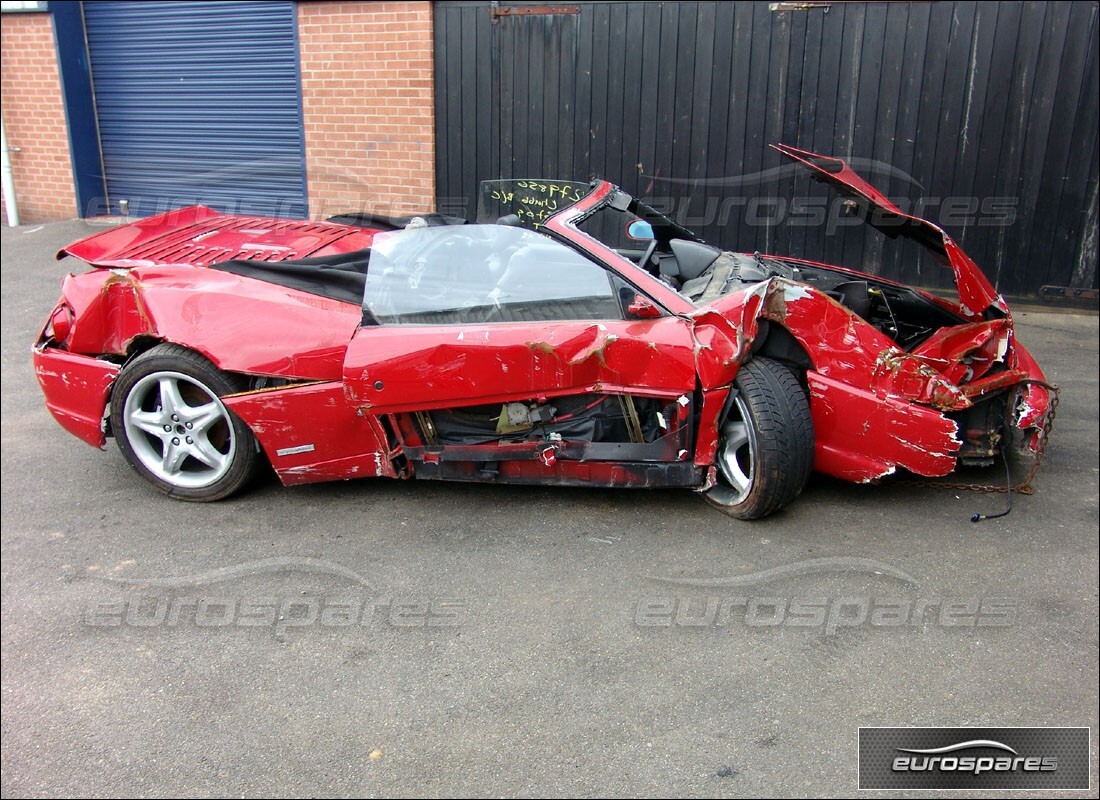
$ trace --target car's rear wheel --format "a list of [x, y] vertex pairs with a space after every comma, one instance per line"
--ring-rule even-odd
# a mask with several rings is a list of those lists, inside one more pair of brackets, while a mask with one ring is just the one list
[[219, 397], [247, 388], [242, 380], [224, 373], [198, 353], [173, 344], [161, 344], [140, 355], [122, 370], [112, 393], [111, 426], [121, 451], [135, 470], [165, 494], [182, 500], [209, 501], [225, 498], [242, 488], [251, 479], [260, 460], [256, 440], [247, 425], [225, 407]]
[[708, 502], [730, 515], [742, 519], [757, 519], [773, 513], [795, 499], [803, 489], [811, 473], [814, 451], [814, 433], [808, 398], [794, 373], [780, 362], [760, 356], [742, 365], [734, 384], [735, 394], [728, 415], [721, 425], [717, 459], [718, 483], [704, 494]]

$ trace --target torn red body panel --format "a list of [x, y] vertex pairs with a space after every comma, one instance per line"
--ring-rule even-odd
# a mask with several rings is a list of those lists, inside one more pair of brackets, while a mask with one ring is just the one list
[[1011, 354], [1012, 363], [1018, 371], [1028, 376], [1029, 380], [1020, 386], [1013, 411], [1015, 425], [1019, 430], [1032, 431], [1042, 428], [1050, 413], [1053, 393], [1042, 378], [1043, 374], [1037, 363], [1029, 351], [1017, 344]]
[[[970, 405], [962, 390], [926, 364], [916, 354], [904, 352], [891, 340], [832, 298], [813, 288], [776, 277], [746, 292], [731, 296], [713, 305], [720, 317], [737, 321], [732, 325], [746, 343], [756, 340], [760, 320], [768, 320], [790, 331], [800, 343], [819, 373], [838, 381], [868, 388], [880, 398], [892, 397], [933, 406], [942, 410], [957, 410]], [[721, 362], [726, 372], [714, 379], [718, 383], [731, 381], [745, 355], [742, 351]], [[701, 321], [714, 318], [704, 313], [696, 316]]]
[[911, 229], [941, 260], [953, 270], [963, 309], [971, 315], [978, 316], [991, 307], [1007, 314], [1007, 305], [978, 267], [940, 227], [929, 221], [906, 214], [852, 170], [840, 159], [819, 155], [785, 145], [771, 145], [775, 150], [808, 168], [817, 180], [831, 185], [845, 195], [863, 200], [871, 205], [868, 223], [883, 230]]
[[138, 268], [119, 273], [105, 269], [66, 277], [62, 294], [73, 309], [76, 320], [66, 346], [73, 353], [126, 356], [138, 338], [177, 343], [198, 351], [226, 371], [312, 380], [339, 379], [348, 342], [361, 320], [361, 311], [357, 306], [218, 271], [175, 266]]
[[824, 473], [851, 481], [868, 482], [880, 479], [902, 468], [916, 474], [930, 477], [949, 474], [955, 467], [955, 457], [960, 447], [956, 424], [935, 410], [889, 397], [884, 398], [811, 371], [806, 374], [810, 388], [816, 438], [815, 468]]
[[104, 412], [110, 387], [119, 373], [119, 367], [109, 362], [48, 347], [43, 344], [34, 348], [33, 357], [35, 373], [44, 394], [47, 408], [63, 428], [87, 443], [102, 449], [106, 443], [103, 427]]
[[377, 417], [361, 414], [345, 401], [342, 383], [335, 381], [255, 391], [223, 398], [223, 402], [249, 425], [283, 484], [288, 485], [363, 477], [396, 477], [385, 433]]
[[[35, 349], [35, 367], [50, 410], [66, 429], [98, 447], [113, 434], [136, 469], [166, 494], [214, 500], [240, 488], [253, 462], [240, 454], [262, 452], [285, 485], [371, 476], [579, 485], [691, 487], [735, 517], [752, 518], [773, 512], [796, 497], [810, 470], [855, 482], [874, 482], [898, 470], [925, 476], [948, 475], [959, 463], [990, 464], [1012, 440], [1039, 454], [1048, 429], [1054, 391], [1031, 356], [1016, 340], [1007, 306], [978, 268], [938, 225], [906, 214], [841, 161], [780, 145], [776, 149], [862, 206], [870, 224], [927, 248], [956, 276], [958, 303], [867, 273], [800, 258], [724, 252], [607, 182], [497, 181], [481, 194], [501, 204], [485, 223], [471, 224], [434, 214], [401, 220], [367, 215], [317, 222], [238, 217], [195, 206], [97, 233], [60, 252], [87, 261], [93, 269], [70, 277]], [[175, 437], [190, 449], [168, 451]]]
[[375, 413], [409, 412], [444, 407], [593, 393], [619, 393], [643, 396], [676, 396], [694, 390], [696, 375], [689, 326], [679, 318], [667, 317], [657, 320], [590, 322], [549, 322], [537, 328], [516, 324], [484, 325], [411, 326], [407, 328], [367, 327], [358, 330], [348, 350], [343, 378], [349, 403]]
[[983, 377], [998, 364], [1003, 364], [1008, 353], [1010, 342], [1011, 322], [1006, 318], [978, 323], [970, 323], [937, 331], [912, 351], [912, 355], [921, 359], [948, 379], [957, 383]]

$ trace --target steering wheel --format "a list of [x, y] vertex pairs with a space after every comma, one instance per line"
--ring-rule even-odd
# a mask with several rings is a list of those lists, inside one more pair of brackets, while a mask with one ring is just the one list
[[658, 274], [651, 268], [651, 262], [659, 241], [654, 237], [650, 242], [642, 258], [639, 260], [638, 265], [647, 271], [654, 275]]

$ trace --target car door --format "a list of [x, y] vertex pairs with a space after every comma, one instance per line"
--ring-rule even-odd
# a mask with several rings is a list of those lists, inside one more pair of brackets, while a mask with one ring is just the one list
[[384, 234], [376, 237], [368, 274], [363, 323], [348, 346], [344, 367], [345, 392], [350, 402], [373, 413], [399, 413], [593, 393], [621, 394], [673, 398], [693, 391], [696, 381], [691, 327], [687, 320], [668, 314], [646, 319], [631, 319], [626, 308], [635, 291], [607, 269], [546, 236], [525, 229], [499, 225], [465, 225]]

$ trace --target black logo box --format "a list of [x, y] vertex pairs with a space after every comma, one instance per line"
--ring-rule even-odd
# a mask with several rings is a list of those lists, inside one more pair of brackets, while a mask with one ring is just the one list
[[[960, 727], [860, 727], [858, 733], [858, 789], [953, 789], [1088, 790], [1090, 786], [1090, 729], [1086, 727], [1018, 727], [996, 728]], [[913, 753], [914, 750], [939, 752]]]

